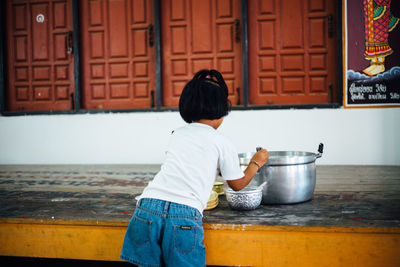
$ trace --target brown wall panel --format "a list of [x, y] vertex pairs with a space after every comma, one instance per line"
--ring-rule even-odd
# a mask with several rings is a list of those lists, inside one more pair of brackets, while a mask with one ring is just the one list
[[83, 108], [88, 109], [121, 109], [150, 108], [153, 102], [150, 91], [155, 90], [155, 71], [154, 48], [150, 44], [150, 27], [153, 23], [153, 0], [94, 0], [92, 1], [81, 1], [82, 27], [82, 46]]
[[6, 3], [6, 24], [7, 40], [6, 48], [7, 60], [7, 99], [8, 111], [40, 111], [67, 110], [72, 109], [70, 95], [74, 93], [73, 60], [73, 55], [66, 53], [68, 31], [72, 31], [72, 1], [54, 0], [41, 1], [35, 0], [13, 0]]
[[[240, 31], [240, 0], [213, 1], [209, 0], [185, 0], [177, 1], [167, 0], [161, 2], [162, 49], [163, 89], [163, 105], [167, 107], [176, 107], [179, 101], [179, 97], [184, 86], [192, 77], [194, 73], [204, 68], [211, 69], [218, 69], [223, 74], [229, 89], [229, 97], [233, 104], [237, 104], [238, 100], [243, 98], [237, 94], [237, 87], [242, 95], [242, 68], [240, 32], [236, 32], [235, 27]], [[238, 34], [239, 40], [234, 39]]]
[[250, 104], [257, 105], [284, 104], [301, 104], [328, 103], [335, 100], [336, 95], [331, 95], [329, 87], [336, 88], [337, 73], [336, 68], [336, 37], [328, 35], [328, 15], [332, 14], [335, 18], [335, 1], [325, 0], [287, 0], [283, 1], [273, 0], [261, 0], [257, 1], [248, 1], [249, 23], [249, 94]]

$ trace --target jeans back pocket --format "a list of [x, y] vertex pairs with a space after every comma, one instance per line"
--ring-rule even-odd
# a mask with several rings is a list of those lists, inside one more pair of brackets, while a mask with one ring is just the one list
[[132, 232], [133, 236], [132, 238], [134, 243], [139, 246], [144, 245], [150, 242], [151, 227], [152, 221], [151, 221], [135, 216], [134, 218]]
[[183, 254], [187, 254], [194, 250], [195, 249], [197, 236], [198, 226], [188, 225], [174, 225], [173, 233], [174, 243], [174, 249]]

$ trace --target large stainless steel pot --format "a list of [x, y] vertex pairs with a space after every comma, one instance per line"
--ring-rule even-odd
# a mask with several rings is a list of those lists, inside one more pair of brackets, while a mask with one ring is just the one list
[[[250, 185], [259, 185], [266, 181], [268, 185], [263, 188], [262, 200], [262, 204], [289, 204], [303, 202], [311, 199], [314, 192], [316, 180], [316, 168], [315, 163], [316, 159], [321, 157], [323, 152], [323, 144], [319, 144], [318, 153], [295, 151], [270, 151], [268, 161], [258, 172], [253, 179]], [[250, 162], [254, 152], [238, 154], [241, 167], [244, 170]]]

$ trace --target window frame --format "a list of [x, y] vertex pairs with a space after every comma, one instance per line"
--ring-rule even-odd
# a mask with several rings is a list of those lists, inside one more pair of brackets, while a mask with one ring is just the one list
[[[87, 114], [110, 113], [154, 112], [178, 111], [178, 107], [172, 108], [162, 107], [162, 68], [161, 55], [162, 51], [161, 42], [161, 19], [160, 0], [154, 0], [154, 19], [155, 63], [156, 91], [155, 108], [114, 109], [92, 110], [82, 109], [81, 98], [82, 93], [81, 80], [80, 49], [80, 31], [79, 0], [72, 0], [72, 4], [74, 39], [74, 67], [75, 101], [74, 110], [56, 111], [7, 111], [7, 102], [6, 87], [7, 71], [5, 67], [5, 39], [6, 35], [5, 22], [5, 1], [1, 1], [0, 6], [0, 18], [1, 16], [0, 27], [0, 111], [2, 116], [42, 115], [65, 114]], [[324, 109], [341, 108], [343, 105], [343, 83], [342, 30], [342, 1], [338, 0], [336, 2], [338, 12], [336, 17], [337, 59], [338, 85], [336, 89], [338, 94], [337, 103], [317, 104], [270, 105], [250, 105], [249, 100], [248, 41], [248, 0], [241, 0], [241, 16], [242, 64], [242, 68], [243, 104], [238, 106], [232, 106], [232, 110], [265, 110], [288, 109]]]

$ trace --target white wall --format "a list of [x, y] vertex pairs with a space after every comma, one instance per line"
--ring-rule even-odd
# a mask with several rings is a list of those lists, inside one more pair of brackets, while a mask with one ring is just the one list
[[[5, 117], [0, 115], [0, 164], [125, 164], [140, 163], [157, 164], [162, 163], [167, 143], [172, 130], [185, 124], [177, 112], [137, 112], [133, 113], [66, 115], [49, 115]], [[225, 119], [219, 130], [231, 139], [237, 146], [239, 152], [252, 151], [259, 145], [271, 150], [295, 150], [315, 152], [321, 141], [325, 146], [323, 157], [317, 160], [317, 164], [355, 164], [400, 165], [400, 109], [387, 108], [385, 109], [332, 109], [232, 111]]]

